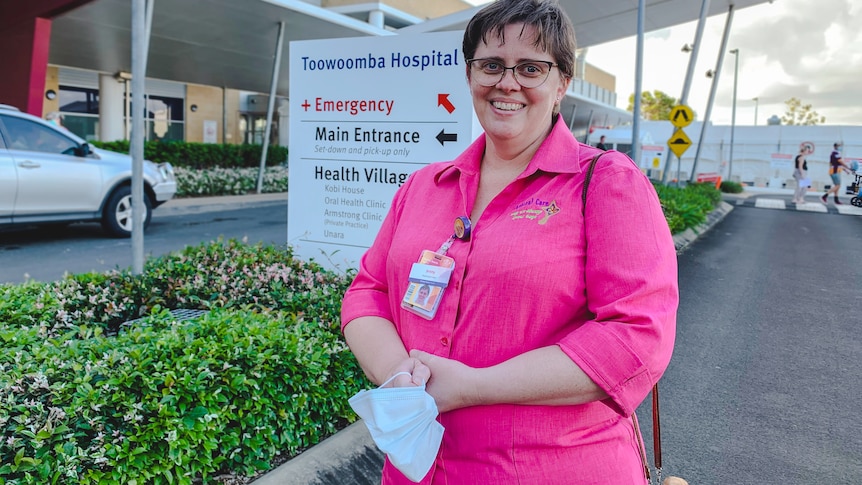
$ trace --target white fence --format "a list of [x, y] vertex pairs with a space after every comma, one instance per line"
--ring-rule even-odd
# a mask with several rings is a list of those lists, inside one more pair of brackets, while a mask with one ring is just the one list
[[[732, 160], [731, 155], [731, 128], [727, 126], [708, 125], [696, 169], [697, 173], [717, 172], [725, 180], [729, 179], [751, 185], [766, 187], [794, 187], [793, 172], [793, 161], [803, 142], [812, 143], [816, 150], [808, 158], [808, 174], [812, 181], [812, 190], [823, 190], [832, 184], [828, 171], [830, 154], [836, 141], [842, 143], [844, 160], [858, 160], [862, 164], [862, 126], [738, 126], [734, 129]], [[668, 121], [646, 121], [641, 124], [641, 143], [644, 148], [649, 147], [639, 164], [652, 178], [660, 178], [667, 155], [667, 140], [672, 136], [674, 128]], [[693, 144], [684, 152], [680, 164], [675, 156], [671, 155], [669, 179], [688, 179], [692, 172], [702, 124], [697, 121], [683, 130]], [[606, 142], [616, 144], [625, 151], [631, 146], [631, 128], [627, 126], [608, 130], [598, 129], [589, 136], [589, 142], [594, 145], [602, 134], [606, 136]], [[845, 186], [854, 181], [852, 176], [844, 175], [842, 181]]]

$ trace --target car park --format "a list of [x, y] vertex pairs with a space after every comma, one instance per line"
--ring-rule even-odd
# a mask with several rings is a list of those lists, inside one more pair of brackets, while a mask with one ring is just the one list
[[[89, 143], [61, 127], [7, 105], [0, 105], [0, 227], [45, 224], [65, 224], [77, 222], [99, 222], [107, 233], [114, 237], [130, 237], [132, 229], [132, 158], [128, 155], [95, 148]], [[143, 164], [144, 198], [144, 227], [148, 227], [153, 209], [173, 198], [177, 187], [172, 165], [168, 163], [158, 164], [145, 160]]]

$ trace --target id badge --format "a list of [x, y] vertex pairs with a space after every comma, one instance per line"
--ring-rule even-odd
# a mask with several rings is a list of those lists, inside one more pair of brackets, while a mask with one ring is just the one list
[[402, 300], [401, 307], [429, 320], [434, 318], [445, 290], [448, 285], [455, 263], [453, 258], [428, 250], [422, 252], [418, 262], [412, 265], [409, 278], [409, 284]]

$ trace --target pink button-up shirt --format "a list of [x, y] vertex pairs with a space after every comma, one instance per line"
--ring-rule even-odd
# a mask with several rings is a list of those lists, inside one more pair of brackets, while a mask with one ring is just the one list
[[[400, 308], [411, 266], [424, 249], [436, 250], [452, 233], [454, 218], [470, 214], [476, 196], [485, 138], [481, 136], [455, 161], [432, 164], [414, 173], [400, 189], [374, 243], [362, 258], [358, 275], [343, 299], [342, 326], [361, 316], [380, 316], [393, 322], [407, 350], [418, 349], [478, 367], [492, 366], [530, 350], [555, 344], [611, 397], [603, 401], [571, 406], [497, 405], [462, 408], [438, 416], [445, 430], [437, 461], [422, 484], [644, 484], [646, 480], [630, 416], [665, 370], [672, 353], [678, 297], [676, 254], [673, 241], [653, 186], [630, 159], [613, 151], [600, 157], [589, 186], [586, 211], [581, 200], [585, 172], [597, 149], [578, 143], [560, 119], [522, 174], [492, 200], [473, 227], [470, 241], [455, 241], [447, 253], [456, 263], [437, 315], [430, 321]], [[387, 461], [383, 483], [412, 484]]]

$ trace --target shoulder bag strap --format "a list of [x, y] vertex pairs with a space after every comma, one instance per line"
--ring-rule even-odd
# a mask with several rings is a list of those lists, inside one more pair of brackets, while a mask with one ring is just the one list
[[582, 205], [584, 214], [586, 209], [587, 195], [588, 187], [594, 170], [598, 160], [605, 152], [600, 152], [593, 157], [587, 170], [584, 181], [583, 185], [582, 196]]
[[[659, 407], [658, 384], [656, 383], [652, 390], [652, 412], [655, 464], [658, 475], [658, 480], [661, 481], [661, 470], [662, 466], [660, 428], [659, 411]], [[633, 425], [642, 459], [645, 475], [649, 483], [652, 483], [650, 469], [635, 412], [632, 417]], [[592, 158], [584, 179], [582, 194], [582, 202], [584, 214], [586, 209], [588, 187], [594, 170], [598, 160], [605, 152], [600, 152]]]

